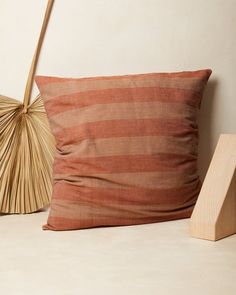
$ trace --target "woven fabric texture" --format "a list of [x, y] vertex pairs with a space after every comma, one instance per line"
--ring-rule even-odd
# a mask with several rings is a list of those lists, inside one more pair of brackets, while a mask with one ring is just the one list
[[197, 169], [198, 147], [198, 137], [197, 114], [201, 101], [204, 88], [212, 71], [207, 69], [193, 72], [139, 74], [119, 76], [80, 78], [64, 78], [37, 76], [36, 81], [44, 101], [46, 111], [52, 131], [56, 141], [56, 152], [53, 169], [53, 193], [50, 212], [47, 224], [42, 228], [54, 230], [67, 230], [103, 226], [140, 224], [145, 223], [164, 221], [190, 217], [201, 186]]

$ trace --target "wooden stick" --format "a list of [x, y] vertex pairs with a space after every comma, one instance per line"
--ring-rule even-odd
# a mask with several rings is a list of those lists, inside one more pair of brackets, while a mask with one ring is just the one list
[[34, 77], [40, 52], [45, 34], [47, 27], [52, 8], [54, 1], [55, 0], [48, 0], [48, 2], [44, 18], [43, 23], [40, 34], [38, 42], [36, 48], [31, 65], [30, 71], [29, 72], [26, 86], [24, 95], [23, 106], [24, 104], [23, 112], [27, 113], [28, 104], [29, 106], [31, 96], [34, 79]]

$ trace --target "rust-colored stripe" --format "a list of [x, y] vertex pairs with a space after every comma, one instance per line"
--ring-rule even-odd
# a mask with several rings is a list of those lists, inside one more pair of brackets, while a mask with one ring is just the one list
[[198, 107], [200, 102], [200, 94], [194, 90], [184, 89], [180, 89], [153, 87], [148, 88], [146, 87], [139, 87], [135, 88], [123, 88], [111, 89], [97, 90], [89, 91], [81, 93], [73, 93], [71, 94], [58, 96], [51, 100], [45, 100], [45, 104], [47, 112], [51, 116], [77, 108], [81, 108], [99, 104], [118, 103], [123, 103], [127, 102], [131, 103], [136, 102], [152, 102], [156, 101], [168, 103], [183, 103], [190, 106]]
[[185, 104], [172, 104], [160, 102], [135, 102], [131, 104], [129, 103], [124, 103], [100, 104], [82, 108], [75, 109], [55, 115], [50, 117], [51, 122], [60, 129], [63, 128], [67, 128], [81, 124], [84, 124], [90, 122], [94, 122], [112, 120], [127, 120], [146, 119], [175, 119], [182, 120], [187, 118], [192, 121], [196, 116], [196, 109], [192, 107]]
[[35, 78], [36, 82], [41, 84], [43, 85], [51, 83], [56, 83], [61, 82], [62, 84], [65, 80], [69, 81], [73, 81], [77, 80], [86, 81], [97, 80], [95, 81], [108, 80], [113, 80], [141, 78], [149, 77], [148, 78], [154, 77], [177, 78], [175, 77], [186, 78], [190, 78], [195, 77], [208, 79], [213, 70], [209, 69], [202, 69], [204, 70], [190, 71], [175, 72], [169, 73], [157, 73], [155, 72], [151, 73], [135, 74], [121, 75], [99, 76], [91, 77], [71, 78], [53, 77], [47, 76], [43, 76], [37, 75]]
[[189, 134], [192, 138], [197, 135], [197, 127], [192, 122], [188, 122], [181, 120], [171, 119], [167, 120], [161, 119], [140, 119], [138, 120], [111, 120], [96, 122], [82, 124], [68, 128], [63, 129], [59, 132], [55, 131], [55, 127], [51, 121], [51, 127], [55, 136], [58, 148], [78, 142], [78, 143], [85, 139], [92, 138], [94, 139], [99, 138], [130, 137], [145, 136], [179, 136], [183, 137]]
[[42, 95], [45, 100], [53, 99], [57, 96], [66, 95], [74, 93], [81, 93], [93, 90], [97, 90], [110, 89], [120, 88], [155, 87], [159, 87], [179, 89], [191, 89], [198, 92], [202, 91], [205, 84], [203, 83], [201, 79], [193, 77], [189, 78], [171, 78], [156, 76], [158, 77], [150, 77], [146, 77], [126, 78], [117, 79], [113, 80], [95, 80], [97, 79], [86, 80], [76, 79], [72, 81], [68, 81], [65, 79], [63, 83], [59, 82], [59, 83], [46, 84], [40, 85], [40, 91]]

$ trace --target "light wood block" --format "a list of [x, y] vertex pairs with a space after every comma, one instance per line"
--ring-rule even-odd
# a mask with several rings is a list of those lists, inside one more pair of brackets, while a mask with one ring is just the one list
[[216, 149], [211, 162], [195, 207], [190, 220], [190, 235], [193, 237], [215, 241], [236, 233], [236, 134], [222, 134], [219, 139]]

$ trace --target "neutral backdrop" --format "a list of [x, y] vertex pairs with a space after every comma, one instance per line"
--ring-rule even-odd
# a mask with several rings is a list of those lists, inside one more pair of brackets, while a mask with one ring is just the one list
[[[37, 73], [43, 75], [78, 77], [101, 75], [111, 75], [152, 72], [168, 72], [209, 68], [214, 71], [206, 90], [200, 114], [200, 173], [204, 176], [220, 133], [236, 133], [236, 37], [236, 0], [108, 0], [56, 0], [41, 55]], [[32, 57], [39, 33], [47, 0], [0, 0], [0, 93], [12, 97], [22, 100], [26, 80]], [[36, 88], [33, 95], [37, 94]]]

